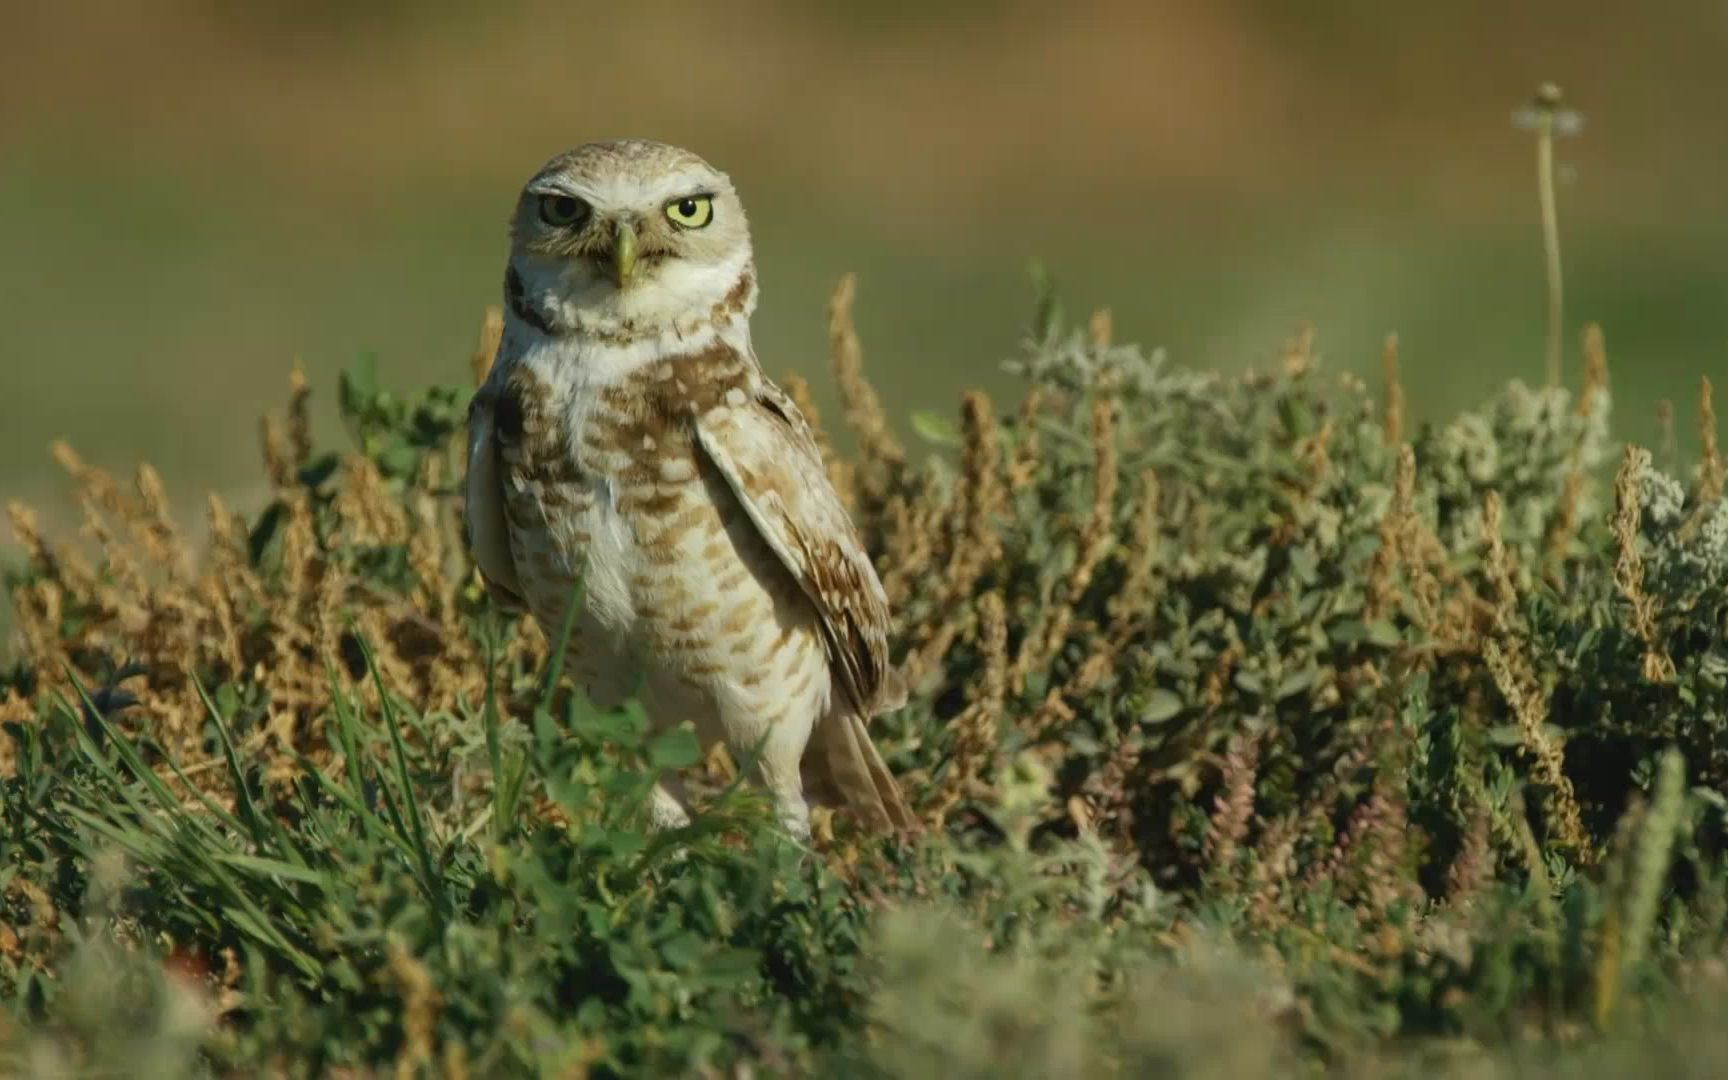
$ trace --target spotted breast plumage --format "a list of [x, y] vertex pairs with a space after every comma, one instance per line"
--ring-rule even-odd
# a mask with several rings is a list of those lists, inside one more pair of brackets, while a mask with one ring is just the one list
[[[466, 518], [471, 546], [488, 587], [504, 603], [526, 607], [551, 637], [559, 634], [578, 578], [583, 586], [568, 659], [573, 676], [599, 705], [617, 704], [640, 683], [643, 706], [657, 727], [691, 721], [703, 743], [724, 742], [739, 760], [750, 760], [789, 831], [808, 833], [807, 798], [847, 808], [876, 829], [912, 828], [915, 821], [866, 730], [866, 720], [905, 702], [904, 686], [888, 659], [888, 603], [862, 542], [826, 476], [812, 433], [796, 407], [759, 369], [748, 330], [758, 291], [744, 212], [728, 178], [689, 152], [649, 141], [591, 143], [554, 159], [527, 185], [518, 204], [505, 286], [506, 326], [497, 359], [471, 410]], [[682, 784], [670, 774], [656, 788], [653, 818], [662, 827], [688, 820]]]

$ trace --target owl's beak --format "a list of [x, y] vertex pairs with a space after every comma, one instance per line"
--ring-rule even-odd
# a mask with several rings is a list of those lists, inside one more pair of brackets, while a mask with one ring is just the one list
[[635, 274], [638, 249], [636, 229], [633, 223], [625, 218], [614, 223], [614, 240], [611, 255], [611, 267], [615, 282], [620, 289], [628, 285]]

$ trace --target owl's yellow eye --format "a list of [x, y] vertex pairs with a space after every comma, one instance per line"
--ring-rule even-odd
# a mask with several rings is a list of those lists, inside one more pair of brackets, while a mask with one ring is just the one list
[[699, 229], [709, 224], [713, 216], [712, 197], [707, 195], [695, 195], [674, 200], [666, 205], [665, 212], [670, 221], [681, 228], [688, 229]]
[[541, 195], [539, 206], [541, 218], [548, 224], [557, 227], [568, 227], [579, 224], [589, 215], [589, 206], [585, 201], [572, 196], [557, 194]]

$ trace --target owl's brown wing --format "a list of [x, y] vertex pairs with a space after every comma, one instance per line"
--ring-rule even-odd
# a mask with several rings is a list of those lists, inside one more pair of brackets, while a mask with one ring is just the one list
[[790, 398], [765, 378], [740, 402], [736, 398], [695, 418], [696, 437], [702, 452], [720, 473], [758, 531], [816, 608], [837, 682], [858, 716], [868, 717], [899, 708], [906, 700], [905, 683], [891, 666], [888, 649], [890, 615], [885, 594], [856, 529], [829, 480], [809, 426]]
[[490, 593], [503, 608], [520, 610], [524, 606], [523, 593], [511, 547], [504, 505], [503, 479], [494, 407], [497, 399], [491, 382], [476, 393], [469, 410], [468, 465], [465, 494], [466, 530], [470, 548]]

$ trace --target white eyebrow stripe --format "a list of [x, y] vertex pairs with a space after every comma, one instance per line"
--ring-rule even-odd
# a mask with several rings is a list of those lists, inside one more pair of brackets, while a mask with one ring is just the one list
[[541, 195], [565, 195], [587, 199], [587, 195], [582, 188], [561, 177], [549, 177], [529, 183], [526, 189], [530, 194]]
[[691, 169], [648, 180], [627, 175], [606, 178], [598, 182], [587, 182], [571, 177], [556, 174], [536, 179], [527, 186], [527, 192], [537, 195], [566, 195], [582, 199], [598, 210], [657, 208], [675, 199], [691, 196], [718, 196], [725, 186], [724, 178], [703, 170]]

